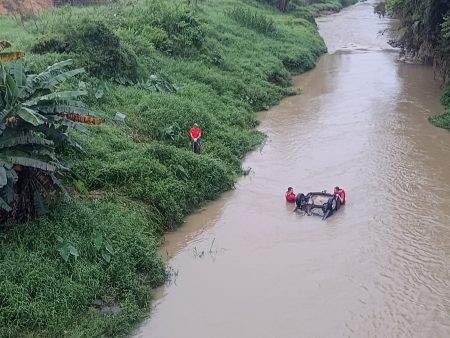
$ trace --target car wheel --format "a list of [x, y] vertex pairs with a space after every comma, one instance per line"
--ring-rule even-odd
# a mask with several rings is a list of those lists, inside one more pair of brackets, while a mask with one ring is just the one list
[[335, 210], [336, 204], [336, 199], [334, 197], [330, 197], [328, 200], [328, 202], [326, 204], [326, 211], [334, 212], [333, 211]]
[[303, 210], [306, 203], [305, 195], [302, 193], [298, 193], [296, 197], [296, 205], [298, 209]]
[[323, 205], [322, 209], [324, 214], [322, 218], [323, 221], [333, 214], [334, 211], [333, 206], [335, 209], [336, 205], [336, 200], [334, 197], [330, 197], [328, 200], [328, 202]]
[[336, 204], [335, 211], [338, 211], [339, 210], [341, 205], [341, 201], [339, 197], [334, 198], [336, 199]]
[[331, 203], [331, 210], [336, 211], [337, 209], [337, 202], [336, 198], [333, 198], [332, 202]]

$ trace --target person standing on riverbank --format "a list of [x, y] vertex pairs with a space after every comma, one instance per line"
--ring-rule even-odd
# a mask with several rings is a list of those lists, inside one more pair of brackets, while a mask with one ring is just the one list
[[197, 123], [194, 123], [192, 128], [190, 130], [190, 135], [192, 140], [192, 144], [194, 153], [199, 154], [200, 154], [201, 150], [201, 143], [200, 139], [202, 135], [202, 131], [200, 127], [199, 127]]

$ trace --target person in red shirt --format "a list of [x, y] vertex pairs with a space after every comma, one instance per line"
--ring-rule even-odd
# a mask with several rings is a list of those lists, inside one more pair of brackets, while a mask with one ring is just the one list
[[285, 194], [286, 201], [290, 203], [291, 203], [295, 202], [296, 198], [296, 195], [295, 195], [292, 187], [288, 187], [288, 189]]
[[199, 154], [200, 154], [201, 148], [201, 146], [200, 139], [202, 135], [202, 131], [200, 127], [195, 122], [192, 128], [190, 128], [190, 135], [192, 140], [192, 144], [194, 153]]
[[334, 195], [339, 197], [342, 205], [344, 205], [346, 201], [346, 194], [344, 190], [339, 188], [337, 185], [334, 189]]

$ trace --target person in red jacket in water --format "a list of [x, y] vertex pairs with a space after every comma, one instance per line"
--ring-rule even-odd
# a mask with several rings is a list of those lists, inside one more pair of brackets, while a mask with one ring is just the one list
[[288, 187], [288, 189], [285, 194], [286, 201], [291, 203], [296, 201], [296, 196], [294, 192], [292, 187]]
[[201, 148], [201, 146], [200, 139], [202, 135], [202, 131], [200, 127], [195, 122], [192, 128], [190, 128], [190, 135], [192, 140], [192, 144], [194, 153], [199, 154], [200, 154]]
[[334, 195], [340, 198], [341, 204], [344, 205], [346, 201], [346, 195], [345, 191], [337, 186], [334, 189]]

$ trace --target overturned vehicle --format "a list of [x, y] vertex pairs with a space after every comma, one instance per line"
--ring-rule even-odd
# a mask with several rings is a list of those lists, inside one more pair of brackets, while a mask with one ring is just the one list
[[294, 211], [303, 211], [308, 215], [317, 214], [321, 216], [323, 221], [340, 209], [341, 205], [341, 201], [339, 197], [324, 191], [321, 192], [311, 192], [306, 195], [301, 193], [296, 196], [296, 207]]

